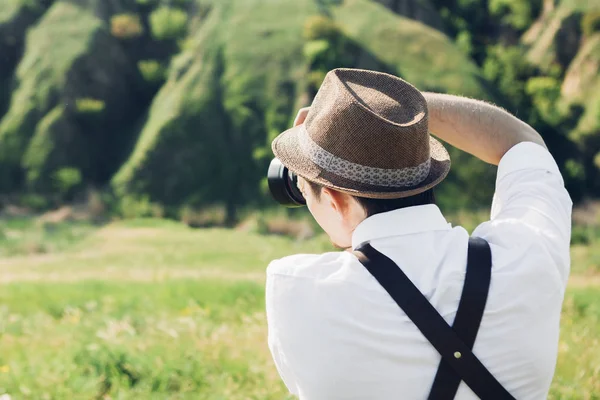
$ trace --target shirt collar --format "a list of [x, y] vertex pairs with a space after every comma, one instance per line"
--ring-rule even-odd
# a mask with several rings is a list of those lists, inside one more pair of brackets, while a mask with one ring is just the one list
[[360, 223], [355, 229], [352, 236], [352, 247], [355, 249], [362, 244], [369, 241], [382, 238], [396, 236], [412, 234], [429, 231], [443, 230], [447, 230], [451, 229], [451, 224], [447, 222], [437, 205], [430, 204], [427, 205], [408, 207], [374, 215], [367, 218]]

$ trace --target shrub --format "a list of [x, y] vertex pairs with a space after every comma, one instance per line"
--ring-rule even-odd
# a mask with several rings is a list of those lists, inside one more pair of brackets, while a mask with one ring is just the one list
[[600, 11], [590, 11], [584, 15], [581, 21], [581, 29], [585, 36], [589, 36], [596, 32], [600, 31]]
[[464, 30], [459, 32], [455, 40], [457, 47], [466, 54], [470, 56], [473, 52], [474, 51], [472, 43], [472, 39], [471, 35], [468, 31]]
[[224, 226], [226, 219], [226, 211], [224, 207], [220, 206], [216, 206], [199, 209], [189, 206], [184, 206], [180, 211], [180, 221], [191, 227], [198, 228], [207, 227]]
[[578, 225], [574, 224], [572, 228], [571, 241], [571, 245], [589, 245], [595, 243], [600, 237], [600, 229], [592, 225]]
[[253, 217], [254, 221], [249, 220], [245, 221], [245, 225], [250, 226], [258, 233], [264, 235], [275, 235], [284, 236], [300, 240], [306, 240], [315, 237], [315, 231], [310, 221], [306, 219], [301, 220], [297, 219], [292, 219], [286, 216], [281, 215], [273, 216], [262, 214]]
[[509, 101], [513, 112], [517, 110], [520, 114], [527, 115], [530, 113], [530, 108], [529, 99], [525, 89], [525, 84], [528, 79], [536, 75], [535, 67], [528, 62], [523, 48], [515, 46], [507, 46], [495, 45], [487, 47], [487, 56], [483, 65], [483, 73], [486, 79], [493, 83]]
[[145, 81], [152, 84], [157, 83], [164, 81], [166, 74], [166, 68], [157, 61], [155, 60], [143, 60], [138, 62], [138, 68], [141, 74]]
[[111, 17], [111, 34], [116, 37], [122, 39], [128, 39], [135, 38], [140, 36], [144, 34], [144, 29], [140, 17], [136, 14], [121, 14]]
[[21, 196], [20, 195], [18, 203], [22, 206], [31, 209], [35, 211], [42, 211], [48, 209], [50, 206], [50, 201], [46, 197], [36, 194], [25, 194]]
[[73, 190], [81, 184], [82, 180], [82, 175], [80, 171], [76, 168], [68, 167], [64, 167], [54, 172], [53, 177], [56, 187], [59, 193], [64, 196], [68, 195]]
[[339, 28], [332, 19], [319, 15], [308, 18], [305, 23], [304, 30], [304, 35], [305, 39], [310, 40], [316, 40], [320, 39], [331, 40], [337, 37], [340, 32]]
[[160, 205], [156, 203], [152, 203], [147, 196], [126, 196], [122, 198], [121, 197], [120, 206], [121, 215], [125, 218], [140, 218], [151, 217], [160, 218], [164, 217], [164, 208]]
[[330, 42], [326, 40], [320, 39], [312, 40], [305, 43], [303, 50], [304, 55], [308, 62], [311, 63], [321, 57], [332, 51]]
[[573, 159], [570, 159], [565, 162], [565, 170], [567, 177], [572, 179], [579, 180], [585, 180], [585, 168], [580, 162]]
[[532, 23], [532, 6], [530, 1], [514, 0], [490, 0], [488, 7], [490, 12], [491, 16], [498, 18], [504, 23], [518, 30], [524, 30]]
[[[534, 77], [529, 79], [526, 84], [526, 92], [532, 99], [535, 107], [543, 118], [549, 121], [551, 121], [560, 116], [556, 109], [556, 104], [560, 97], [560, 82], [554, 78], [541, 76], [542, 77]], [[558, 123], [558, 121], [553, 122]]]
[[78, 113], [83, 114], [99, 114], [105, 109], [105, 105], [104, 101], [98, 99], [90, 98], [82, 98], [76, 100], [76, 108]]
[[173, 40], [181, 38], [186, 34], [187, 28], [188, 16], [185, 11], [178, 9], [162, 6], [151, 13], [150, 18], [150, 24], [153, 37], [158, 40]]

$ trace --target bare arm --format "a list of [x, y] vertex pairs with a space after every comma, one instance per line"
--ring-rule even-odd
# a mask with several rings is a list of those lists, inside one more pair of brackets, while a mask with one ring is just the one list
[[456, 147], [475, 156], [480, 159], [491, 164], [498, 165], [503, 155], [515, 145], [521, 142], [533, 142], [546, 147], [542, 138], [532, 127], [500, 108], [485, 102], [451, 95], [425, 92], [424, 96], [427, 101], [429, 112], [429, 129], [434, 135]]

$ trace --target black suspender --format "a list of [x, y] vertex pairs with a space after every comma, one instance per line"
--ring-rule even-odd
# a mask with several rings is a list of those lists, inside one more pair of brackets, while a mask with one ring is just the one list
[[461, 298], [453, 326], [449, 326], [427, 299], [393, 261], [373, 248], [367, 243], [359, 247], [355, 253], [359, 260], [389, 294], [440, 354], [442, 358], [428, 400], [453, 399], [462, 379], [482, 400], [515, 400], [492, 375], [471, 351], [480, 325], [488, 294], [491, 274], [491, 252], [487, 242], [479, 238], [470, 238], [466, 274]]

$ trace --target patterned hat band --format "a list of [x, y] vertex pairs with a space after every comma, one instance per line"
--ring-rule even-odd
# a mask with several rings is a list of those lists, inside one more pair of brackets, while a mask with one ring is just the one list
[[350, 180], [364, 184], [388, 187], [409, 187], [417, 185], [425, 180], [429, 175], [431, 164], [431, 157], [424, 162], [414, 167], [410, 167], [397, 169], [385, 169], [374, 167], [366, 166], [351, 162], [338, 157], [324, 149], [314, 142], [306, 130], [305, 126], [302, 126], [299, 132], [299, 143], [302, 148], [311, 161], [328, 172]]

